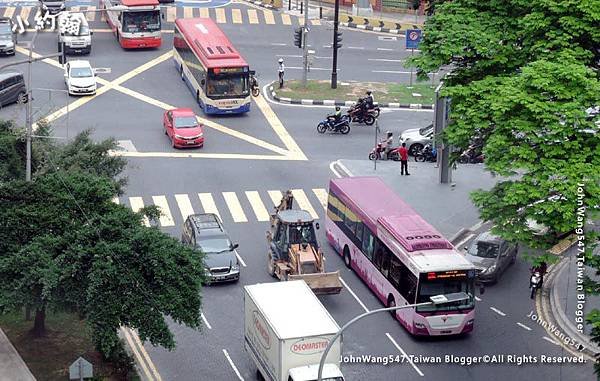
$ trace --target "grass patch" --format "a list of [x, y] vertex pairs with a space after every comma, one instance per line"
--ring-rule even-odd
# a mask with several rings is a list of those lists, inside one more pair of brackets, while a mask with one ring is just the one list
[[[419, 83], [413, 84], [412, 88], [408, 88], [408, 84], [369, 82], [338, 82], [338, 89], [331, 89], [330, 81], [324, 80], [309, 80], [306, 88], [302, 87], [301, 81], [296, 80], [285, 81], [285, 87], [282, 89], [275, 89], [278, 96], [296, 99], [333, 100], [356, 101], [358, 97], [364, 97], [367, 90], [371, 90], [377, 103], [394, 103], [409, 104], [414, 103], [429, 104], [433, 104], [434, 100], [434, 89], [430, 83]], [[414, 96], [417, 94], [421, 96]]]
[[47, 313], [46, 318], [47, 335], [36, 339], [30, 332], [33, 326], [33, 321], [26, 321], [23, 314], [12, 313], [0, 315], [0, 326], [12, 343], [38, 381], [61, 381], [68, 380], [68, 368], [80, 355], [93, 364], [94, 380], [107, 380], [111, 381], [124, 380], [140, 380], [133, 369], [127, 374], [119, 370], [119, 365], [104, 361], [102, 355], [95, 350], [89, 330], [84, 321], [78, 319], [76, 314], [60, 313]]

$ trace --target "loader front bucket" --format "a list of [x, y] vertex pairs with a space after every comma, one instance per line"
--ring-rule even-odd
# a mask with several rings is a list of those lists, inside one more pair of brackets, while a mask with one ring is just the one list
[[343, 287], [340, 278], [339, 271], [326, 273], [319, 273], [296, 275], [289, 275], [287, 280], [296, 280], [303, 279], [316, 295], [339, 294]]

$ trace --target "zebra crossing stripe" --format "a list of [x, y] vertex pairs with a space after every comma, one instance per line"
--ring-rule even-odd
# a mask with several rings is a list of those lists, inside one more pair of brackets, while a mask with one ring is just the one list
[[311, 20], [312, 25], [321, 25], [321, 23], [319, 19], [315, 19]]
[[281, 191], [277, 190], [269, 190], [268, 193], [273, 203], [273, 207], [275, 207], [280, 204], [281, 201], [283, 196]]
[[271, 10], [263, 10], [263, 12], [266, 24], [275, 24], [275, 21], [273, 13]]
[[173, 219], [165, 196], [152, 196], [153, 203], [160, 208], [161, 214], [159, 219], [161, 226], [176, 226]]
[[318, 219], [319, 217], [315, 210], [313, 208], [309, 201], [305, 192], [301, 189], [293, 189], [292, 192], [294, 199], [297, 203], [299, 208], [306, 211], [311, 215], [313, 219]]
[[241, 10], [239, 9], [231, 9], [232, 16], [232, 20], [234, 24], [241, 24], [242, 22], [242, 17]]
[[233, 219], [235, 223], [242, 222], [248, 222], [248, 221], [235, 192], [222, 192], [223, 196]]
[[249, 23], [252, 24], [258, 24], [259, 22], [257, 12], [257, 10], [253, 9], [248, 9], [248, 13]]
[[189, 7], [184, 7], [184, 18], [193, 18], [193, 9]]
[[216, 16], [216, 22], [219, 23], [227, 23], [227, 21], [225, 11], [223, 8], [215, 8]]
[[96, 11], [95, 13], [96, 7], [94, 6], [90, 6], [86, 9], [90, 11], [85, 13], [87, 21], [94, 21], [96, 16]]
[[169, 7], [168, 9], [167, 7], [167, 22], [174, 22], [176, 18], [176, 14], [177, 8], [173, 7]]
[[29, 17], [30, 13], [32, 9], [32, 7], [23, 7], [20, 14], [22, 19], [25, 20], [27, 20]]
[[209, 10], [208, 8], [200, 8], [200, 17], [204, 18], [208, 18], [210, 17]]
[[328, 208], [327, 207], [327, 204], [328, 194], [326, 190], [322, 188], [314, 188], [316, 189], [312, 189], [314, 194], [319, 200], [324, 209]]
[[[140, 209], [144, 207], [143, 197], [129, 197], [130, 204], [131, 208], [134, 212], [138, 212]], [[147, 217], [143, 217], [144, 224], [147, 226], [150, 226], [149, 222]]]
[[211, 193], [198, 193], [198, 195], [204, 211], [204, 213], [212, 213], [217, 215], [222, 222], [222, 220], [221, 216], [219, 213]]
[[264, 222], [269, 221], [270, 216], [265, 206], [260, 197], [259, 193], [256, 191], [246, 191], [245, 193], [248, 200], [254, 212], [258, 221]]
[[15, 10], [15, 7], [7, 7], [4, 14], [4, 17], [12, 18], [14, 14]]
[[191, 204], [191, 202], [187, 194], [175, 194], [175, 196], [176, 202], [178, 206], [183, 219], [183, 221], [185, 221], [189, 215], [195, 214], [195, 213]]
[[290, 15], [286, 14], [281, 14], [282, 23], [285, 25], [291, 25], [291, 19]]

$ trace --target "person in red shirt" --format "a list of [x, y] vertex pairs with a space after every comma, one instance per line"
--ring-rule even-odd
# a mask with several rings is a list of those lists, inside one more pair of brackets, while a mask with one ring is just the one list
[[408, 172], [408, 151], [406, 147], [406, 143], [402, 143], [400, 147], [396, 150], [399, 154], [400, 155], [401, 169], [401, 175], [410, 175]]

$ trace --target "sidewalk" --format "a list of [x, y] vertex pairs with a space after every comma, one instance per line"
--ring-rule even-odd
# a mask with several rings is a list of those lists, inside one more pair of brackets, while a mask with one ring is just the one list
[[488, 172], [484, 170], [482, 165], [467, 164], [459, 166], [452, 174], [454, 186], [447, 184], [440, 184], [438, 180], [438, 168], [435, 167], [435, 163], [416, 163], [412, 157], [408, 164], [410, 176], [400, 176], [400, 162], [386, 161], [377, 161], [377, 169], [374, 171], [374, 162], [365, 160], [342, 160], [338, 161], [354, 176], [378, 176], [412, 207], [446, 237], [452, 237], [463, 228], [468, 228], [479, 222], [479, 214], [469, 198], [469, 194], [476, 189], [491, 189], [498, 180]]
[[24, 362], [21, 357], [2, 330], [0, 328], [0, 381], [35, 381], [34, 377]]

